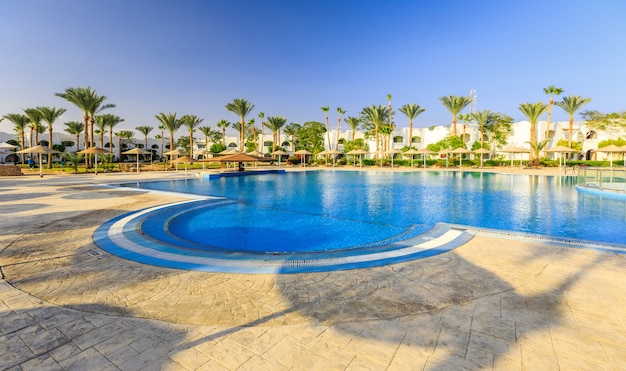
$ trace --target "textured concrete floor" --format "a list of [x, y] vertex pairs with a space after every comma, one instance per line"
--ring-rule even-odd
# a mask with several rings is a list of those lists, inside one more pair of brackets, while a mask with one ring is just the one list
[[173, 270], [129, 262], [100, 250], [92, 241], [92, 233], [102, 222], [128, 211], [179, 200], [177, 197], [99, 187], [95, 183], [182, 176], [172, 173], [150, 174], [0, 178], [0, 269], [0, 370], [9, 369], [218, 369], [408, 369], [446, 370], [453, 369], [603, 369], [626, 370], [626, 262], [623, 256], [524, 241], [476, 237], [463, 246], [445, 254], [411, 262], [369, 269], [292, 275], [221, 274]]

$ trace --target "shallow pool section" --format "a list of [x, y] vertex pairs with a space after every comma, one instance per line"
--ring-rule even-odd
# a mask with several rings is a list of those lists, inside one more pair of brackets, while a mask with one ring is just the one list
[[[213, 272], [270, 274], [314, 272], [353, 269], [378, 266], [402, 262], [435, 255], [448, 251], [469, 241], [474, 236], [462, 228], [441, 224], [420, 235], [412, 228], [399, 236], [373, 243], [343, 249], [298, 251], [272, 252], [276, 247], [268, 247], [261, 241], [256, 241], [259, 247], [242, 249], [208, 245], [200, 239], [191, 241], [171, 233], [169, 227], [172, 220], [182, 217], [195, 209], [204, 209], [219, 208], [233, 202], [226, 200], [210, 200], [208, 201], [188, 201], [170, 205], [160, 206], [126, 214], [111, 220], [99, 227], [94, 234], [94, 240], [98, 246], [111, 253], [126, 259], [148, 264], [172, 268]], [[247, 246], [254, 246], [254, 239]], [[238, 239], [235, 234], [230, 239]]]

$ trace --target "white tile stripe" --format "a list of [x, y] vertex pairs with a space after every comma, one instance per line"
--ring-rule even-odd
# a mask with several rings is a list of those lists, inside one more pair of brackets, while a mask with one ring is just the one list
[[[224, 259], [176, 254], [152, 249], [138, 244], [128, 239], [123, 232], [123, 227], [133, 219], [150, 212], [161, 208], [173, 206], [171, 205], [159, 206], [143, 210], [125, 217], [112, 224], [108, 231], [108, 237], [114, 244], [136, 254], [168, 261], [198, 265], [233, 267], [262, 267], [303, 266], [332, 266], [346, 264], [360, 263], [395, 258], [418, 253], [427, 250], [439, 247], [448, 243], [459, 237], [464, 231], [452, 229], [432, 240], [400, 249], [376, 253], [351, 256], [304, 260], [288, 260], [280, 261], [272, 260], [268, 261], [257, 259]], [[193, 201], [185, 201], [176, 204], [188, 203]]]

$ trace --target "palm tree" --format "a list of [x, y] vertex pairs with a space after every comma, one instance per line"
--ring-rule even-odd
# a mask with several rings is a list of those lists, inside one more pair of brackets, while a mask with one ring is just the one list
[[406, 115], [409, 119], [409, 147], [411, 147], [413, 142], [413, 137], [412, 133], [413, 127], [413, 121], [417, 116], [426, 110], [420, 106], [416, 104], [405, 104], [398, 110]]
[[284, 116], [269, 116], [265, 125], [273, 132], [273, 143], [272, 152], [276, 151], [276, 143], [280, 141], [280, 130], [285, 124], [287, 120]]
[[258, 115], [258, 116], [261, 120], [261, 146], [259, 147], [261, 152], [264, 152], [264, 120], [265, 114], [264, 112], [260, 112]]
[[33, 132], [34, 134], [34, 139], [35, 145], [39, 145], [38, 135], [43, 127], [42, 128], [41, 122], [42, 118], [41, 113], [38, 109], [34, 108], [29, 108], [24, 110], [24, 114], [28, 117], [29, 123], [30, 133], [31, 131], [30, 140], [30, 147], [34, 146], [33, 145]]
[[[56, 120], [67, 111], [65, 108], [47, 107], [36, 107], [40, 112], [42, 121], [44, 121], [47, 125], [49, 136], [49, 148], [52, 148], [53, 137], [53, 125]], [[50, 152], [48, 155], [48, 168], [51, 169], [52, 167], [52, 155]]]
[[99, 147], [103, 149], [104, 143], [104, 134], [106, 130], [106, 121], [105, 117], [102, 116], [104, 115], [97, 115], [95, 118], [96, 133], [100, 134], [99, 135]]
[[63, 130], [68, 133], [76, 136], [76, 147], [77, 151], [80, 149], [79, 142], [80, 135], [84, 129], [83, 124], [77, 121], [71, 121], [63, 124], [67, 127]]
[[209, 136], [211, 136], [213, 130], [208, 126], [202, 126], [197, 129], [204, 135], [205, 139], [205, 149], [208, 149]]
[[222, 144], [226, 147], [225, 137], [226, 133], [226, 128], [228, 128], [231, 124], [230, 122], [224, 119], [221, 119], [216, 125], [217, 127], [222, 129]]
[[480, 136], [480, 148], [483, 148], [483, 141], [485, 128], [489, 126], [493, 120], [495, 120], [496, 116], [497, 115], [489, 110], [482, 110], [484, 111], [473, 112], [470, 114], [471, 118], [477, 122], [479, 128]]
[[346, 113], [348, 111], [342, 110], [342, 108], [341, 107], [337, 107], [338, 118], [337, 135], [336, 140], [336, 144], [335, 149], [338, 150], [339, 139], [340, 129], [341, 115]]
[[296, 152], [295, 151], [296, 146], [297, 138], [299, 132], [302, 127], [299, 124], [295, 123], [291, 123], [285, 127], [284, 132], [287, 135], [291, 136], [292, 151]]
[[449, 111], [452, 115], [453, 133], [454, 136], [457, 136], [457, 130], [456, 126], [457, 120], [457, 116], [465, 107], [471, 103], [470, 98], [465, 96], [457, 96], [452, 95], [448, 96], [444, 96], [439, 98], [441, 102]]
[[240, 131], [240, 151], [243, 152], [245, 143], [245, 118], [254, 108], [254, 104], [251, 104], [243, 98], [239, 98], [228, 104], [224, 107], [229, 111], [235, 113], [240, 119], [241, 130]]
[[361, 124], [361, 118], [357, 117], [347, 116], [344, 120], [351, 128], [351, 141], [355, 141], [355, 132], [360, 124]]
[[[105, 123], [109, 130], [110, 140], [109, 144], [110, 150], [110, 160], [113, 161], [113, 130], [115, 126], [124, 121], [125, 120], [115, 115], [110, 115], [112, 116], [106, 119], [105, 118]], [[121, 160], [121, 155], [120, 158]]]
[[[139, 126], [134, 129], [144, 135], [144, 150], [148, 150], [148, 136], [149, 134], [154, 128], [150, 126]], [[151, 157], [152, 159], [152, 155], [151, 153]]]
[[321, 107], [322, 112], [326, 113], [326, 128], [328, 144], [329, 150], [331, 150], [330, 137], [330, 132], [328, 120], [328, 114], [330, 107], [328, 106], [325, 106]]
[[570, 96], [568, 97], [563, 97], [562, 102], [556, 102], [555, 104], [560, 107], [564, 110], [569, 114], [569, 147], [572, 148], [573, 133], [573, 129], [574, 115], [581, 107], [590, 102], [591, 102], [591, 98], [583, 98], [580, 96]]
[[528, 142], [531, 148], [534, 158], [538, 159], [540, 157], [539, 154], [545, 147], [548, 143], [550, 139], [545, 139], [543, 140], [538, 142], [534, 142], [528, 141]]
[[[564, 92], [564, 89], [560, 88], [557, 88], [552, 85], [548, 87], [543, 89], [546, 94], [550, 97], [549, 102], [549, 104], [547, 120], [546, 132], [548, 131], [550, 127], [551, 113], [554, 102], [554, 96], [557, 96]], [[547, 133], [546, 136], [547, 138]]]
[[182, 125], [188, 128], [189, 132], [189, 154], [193, 159], [193, 134], [197, 128], [203, 121], [203, 119], [195, 115], [183, 115], [180, 120]]
[[373, 105], [372, 106], [363, 108], [361, 114], [363, 119], [366, 123], [368, 122], [374, 126], [375, 136], [375, 152], [379, 152], [379, 133], [380, 127], [388, 120], [389, 111], [387, 107], [380, 105], [377, 106]]
[[[180, 120], [176, 118], [176, 113], [167, 113], [169, 114], [162, 113], [157, 114], [159, 115], [155, 115], [155, 117], [163, 126], [165, 128], [169, 131], [170, 135], [169, 142], [170, 140], [170, 150], [174, 150], [174, 132], [180, 128], [181, 124]], [[170, 157], [170, 166], [171, 164], [171, 155]]]
[[[26, 115], [20, 114], [7, 114], [2, 117], [6, 119], [14, 124], [14, 129], [18, 134], [20, 142], [21, 149], [25, 149], [25, 130], [29, 123], [29, 119]], [[25, 154], [21, 154], [21, 162], [24, 163]]]
[[548, 106], [543, 103], [539, 101], [535, 104], [527, 103], [523, 103], [519, 105], [519, 109], [526, 117], [530, 123], [530, 141], [531, 145], [535, 145], [537, 142], [537, 134], [536, 125], [539, 118], [543, 113], [547, 111]]
[[160, 138], [157, 139], [161, 139], [161, 152], [160, 157], [159, 159], [163, 158], [164, 141], [165, 139], [164, 134], [165, 126], [162, 124], [158, 126], [158, 129], [161, 130]]
[[130, 139], [134, 137], [134, 132], [133, 132], [129, 130], [122, 130], [118, 132], [117, 131], [116, 135], [118, 138], [118, 146], [119, 158], [121, 161], [122, 151], [122, 139], [130, 140]]

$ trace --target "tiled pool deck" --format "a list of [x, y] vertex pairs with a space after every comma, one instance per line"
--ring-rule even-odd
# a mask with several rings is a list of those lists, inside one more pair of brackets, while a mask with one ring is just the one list
[[143, 180], [185, 176], [181, 173], [157, 173], [0, 178], [0, 270], [0, 370], [11, 369], [254, 369], [418, 369], [437, 370], [460, 369], [626, 369], [626, 257], [608, 252], [569, 248], [535, 240], [505, 239], [481, 233], [456, 249], [432, 257], [374, 268], [299, 274], [235, 274], [177, 270], [140, 264], [111, 255], [94, 245], [93, 234], [102, 223], [128, 212], [182, 200], [172, 195], [127, 191], [93, 185], [139, 179]]

